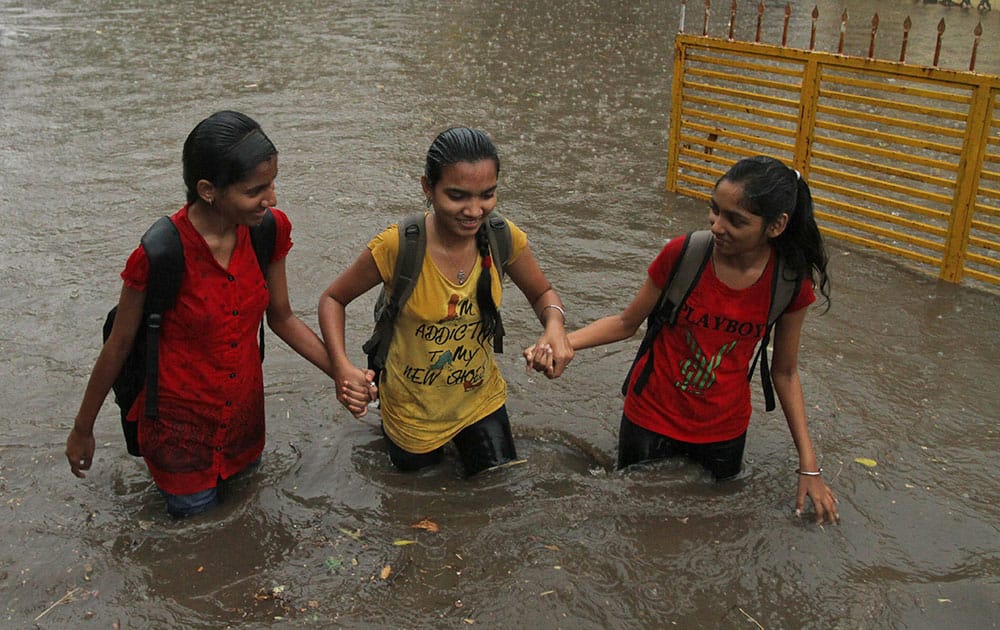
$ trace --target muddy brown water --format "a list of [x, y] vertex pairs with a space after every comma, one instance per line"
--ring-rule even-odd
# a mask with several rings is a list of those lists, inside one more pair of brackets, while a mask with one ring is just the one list
[[[452, 123], [479, 126], [493, 134], [502, 152], [500, 208], [527, 230], [541, 264], [567, 304], [570, 325], [581, 325], [623, 306], [643, 280], [645, 267], [668, 237], [704, 223], [704, 204], [663, 191], [673, 42], [680, 3], [585, 0], [537, 2], [202, 2], [0, 0], [0, 200], [3, 204], [0, 354], [0, 627], [200, 628], [240, 627], [741, 628], [988, 628], [1000, 620], [1000, 540], [998, 536], [1000, 300], [994, 292], [951, 286], [878, 255], [830, 242], [835, 299], [830, 313], [809, 315], [800, 358], [812, 433], [829, 481], [840, 497], [841, 525], [821, 527], [793, 515], [795, 452], [780, 414], [754, 413], [743, 475], [737, 482], [716, 485], [690, 464], [669, 463], [625, 474], [613, 471], [621, 399], [617, 392], [638, 340], [581, 353], [562, 380], [552, 382], [523, 373], [515, 349], [531, 343], [539, 330], [520, 294], [509, 285], [505, 306], [509, 352], [499, 359], [509, 382], [509, 408], [523, 465], [464, 481], [453, 460], [421, 474], [399, 474], [389, 466], [373, 417], [359, 423], [337, 405], [329, 382], [272, 336], [265, 368], [269, 439], [261, 470], [232, 487], [216, 513], [178, 523], [167, 518], [142, 463], [126, 455], [111, 400], [98, 418], [96, 463], [84, 481], [70, 475], [63, 453], [65, 438], [99, 347], [100, 323], [120, 288], [118, 273], [147, 224], [181, 204], [180, 147], [191, 126], [215, 109], [236, 108], [256, 116], [280, 149], [279, 205], [293, 218], [295, 246], [288, 261], [293, 306], [314, 327], [318, 294], [376, 232], [420, 204], [419, 177], [424, 152], [434, 134]], [[967, 65], [976, 13], [911, 2], [882, 2], [880, 44], [891, 50], [904, 15], [912, 15], [911, 58], [930, 60], [938, 19], [947, 18], [946, 68]], [[1000, 23], [997, 12], [984, 15], [979, 69], [997, 73]], [[374, 294], [349, 308], [348, 340], [359, 363]], [[865, 54], [871, 2], [850, 2], [849, 50]], [[791, 45], [807, 44], [811, 3], [794, 2]], [[841, 3], [821, 2], [821, 35], [835, 47]], [[752, 33], [755, 16], [747, 9], [737, 32]], [[726, 32], [721, 8], [711, 17], [717, 34]], [[770, 42], [781, 36], [774, 23], [765, 32]], [[412, 527], [428, 518], [440, 531]], [[688, 25], [700, 19], [689, 1]]]

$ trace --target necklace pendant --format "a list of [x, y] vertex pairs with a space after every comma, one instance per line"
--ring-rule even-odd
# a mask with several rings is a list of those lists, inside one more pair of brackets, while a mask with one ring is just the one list
[[457, 276], [459, 284], [464, 284], [466, 277], [464, 270], [460, 269], [459, 269], [457, 273]]

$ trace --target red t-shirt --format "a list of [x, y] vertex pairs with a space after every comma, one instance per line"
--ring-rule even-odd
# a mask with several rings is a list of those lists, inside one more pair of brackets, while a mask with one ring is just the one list
[[[631, 388], [651, 354], [642, 356], [633, 371], [624, 405], [624, 414], [635, 424], [670, 438], [692, 443], [707, 443], [734, 439], [746, 431], [752, 411], [748, 370], [757, 346], [765, 331], [774, 269], [774, 253], [762, 275], [753, 286], [743, 289], [732, 289], [719, 280], [710, 261], [679, 312], [675, 326], [664, 326], [653, 343], [653, 370], [641, 394], [636, 395]], [[671, 270], [679, 259], [684, 237], [678, 237], [668, 242], [648, 268], [649, 277], [660, 288], [665, 287]], [[816, 300], [812, 282], [804, 282], [785, 312], [792, 312], [806, 307]]]
[[[247, 226], [240, 226], [228, 270], [221, 267], [188, 218], [188, 205], [170, 217], [179, 230], [185, 257], [185, 270], [174, 307], [164, 314], [159, 343], [159, 414], [156, 422], [144, 419], [145, 388], [140, 394], [127, 415], [130, 421], [139, 421], [139, 444], [156, 485], [170, 494], [188, 494], [215, 487], [219, 477], [228, 478], [259, 457], [264, 447], [265, 425], [263, 381], [257, 332], [269, 302], [269, 293], [254, 251]], [[132, 252], [121, 275], [127, 287], [145, 292], [150, 263], [141, 245]], [[284, 259], [291, 247], [291, 225], [285, 213], [272, 208], [276, 223], [276, 240], [272, 261]]]

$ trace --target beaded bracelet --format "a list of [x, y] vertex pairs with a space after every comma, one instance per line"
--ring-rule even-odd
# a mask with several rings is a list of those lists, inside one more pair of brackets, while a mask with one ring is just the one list
[[823, 470], [821, 467], [816, 471], [803, 471], [800, 469], [796, 469], [796, 473], [800, 475], [807, 476], [820, 476]]
[[541, 310], [539, 314], [539, 318], [543, 314], [546, 309], [552, 308], [558, 310], [562, 316], [564, 324], [566, 320], [565, 310], [561, 306], [554, 304], [546, 304]]

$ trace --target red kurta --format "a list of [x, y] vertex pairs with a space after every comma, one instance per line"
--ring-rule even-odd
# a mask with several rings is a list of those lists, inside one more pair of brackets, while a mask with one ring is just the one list
[[[648, 382], [639, 396], [632, 391], [634, 381], [642, 371], [649, 353], [641, 357], [633, 372], [624, 406], [624, 413], [633, 423], [670, 438], [692, 443], [707, 443], [734, 439], [746, 431], [752, 411], [750, 386], [747, 375], [755, 350], [765, 331], [774, 269], [774, 253], [760, 279], [752, 287], [736, 290], [719, 281], [710, 260], [680, 311], [675, 326], [664, 326], [654, 342], [654, 366]], [[671, 270], [680, 257], [683, 236], [670, 241], [649, 266], [648, 275], [658, 287], [665, 287]], [[786, 313], [806, 307], [816, 300], [812, 282], [802, 282]]]
[[[139, 420], [139, 445], [156, 485], [170, 494], [188, 494], [215, 487], [218, 479], [232, 476], [261, 455], [265, 438], [263, 379], [257, 333], [270, 297], [253, 248], [248, 228], [239, 226], [237, 242], [227, 270], [218, 264], [205, 241], [189, 221], [187, 205], [171, 217], [180, 234], [185, 256], [185, 270], [174, 307], [164, 314], [159, 343], [159, 417], [155, 422], [142, 418], [145, 404], [145, 388], [140, 394], [127, 415], [130, 421]], [[140, 245], [130, 256], [121, 275], [127, 287], [145, 292], [149, 268], [146, 252]], [[276, 240], [272, 261], [283, 259], [291, 248], [291, 225], [285, 213], [272, 208], [276, 223]]]

